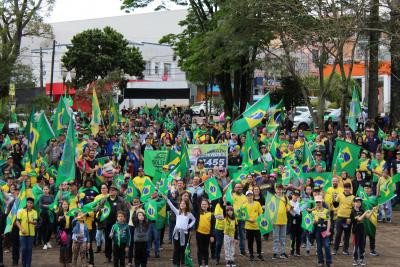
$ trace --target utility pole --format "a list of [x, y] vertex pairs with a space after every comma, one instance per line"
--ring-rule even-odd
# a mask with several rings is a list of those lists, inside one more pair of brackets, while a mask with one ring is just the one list
[[40, 87], [42, 92], [44, 88], [43, 81], [43, 54], [42, 47], [40, 47]]
[[53, 40], [52, 57], [51, 63], [51, 67], [50, 84], [50, 100], [53, 101], [53, 84], [54, 68], [55, 52], [55, 48], [56, 42], [57, 41]]

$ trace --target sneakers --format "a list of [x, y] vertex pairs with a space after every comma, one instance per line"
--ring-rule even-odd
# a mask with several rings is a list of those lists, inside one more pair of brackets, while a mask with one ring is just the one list
[[231, 265], [229, 266], [233, 267], [236, 267], [237, 266], [234, 261], [231, 261]]
[[250, 261], [254, 261], [255, 258], [254, 255], [250, 255]]
[[371, 257], [372, 256], [379, 256], [379, 253], [377, 251], [373, 250], [370, 252]]
[[288, 257], [286, 253], [282, 253], [280, 256], [280, 259], [288, 259]]
[[348, 251], [343, 251], [342, 254], [344, 255], [348, 255], [346, 256], [350, 255]]
[[299, 253], [294, 253], [295, 258], [296, 257], [300, 257], [302, 255]]
[[48, 248], [47, 244], [46, 243], [43, 247], [43, 250], [47, 250]]
[[278, 255], [277, 254], [273, 254], [272, 259], [274, 260], [278, 259]]
[[261, 261], [264, 261], [264, 258], [260, 253], [257, 258]]
[[386, 218], [386, 222], [391, 223], [392, 222], [391, 218]]
[[364, 259], [362, 259], [359, 261], [359, 265], [364, 266], [366, 265], [366, 263]]
[[333, 250], [332, 255], [337, 255], [337, 251], [335, 250]]
[[47, 248], [51, 249], [52, 247], [50, 243], [49, 242], [45, 245], [47, 245]]
[[357, 266], [358, 264], [359, 263], [355, 260], [353, 260], [352, 265], [353, 266]]

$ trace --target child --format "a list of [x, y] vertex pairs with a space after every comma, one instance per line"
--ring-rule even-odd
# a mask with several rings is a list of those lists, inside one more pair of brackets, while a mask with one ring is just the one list
[[35, 226], [37, 223], [38, 216], [37, 213], [33, 208], [34, 202], [33, 198], [28, 197], [26, 201], [26, 208], [18, 211], [16, 223], [17, 226], [20, 231], [19, 231], [22, 253], [22, 267], [30, 267], [32, 259], [32, 245], [35, 234]]
[[255, 258], [253, 252], [253, 247], [254, 239], [256, 242], [258, 258], [259, 260], [264, 261], [264, 259], [261, 253], [262, 250], [261, 235], [257, 221], [257, 217], [263, 213], [261, 205], [259, 202], [254, 201], [254, 195], [252, 191], [247, 191], [246, 194], [247, 199], [247, 203], [243, 206], [246, 211], [247, 209], [248, 217], [246, 219], [245, 226], [248, 243], [248, 248], [250, 256], [250, 261], [254, 261]]
[[325, 250], [326, 266], [330, 267], [332, 263], [332, 257], [330, 251], [329, 238], [330, 234], [330, 225], [331, 223], [329, 210], [323, 207], [322, 200], [322, 196], [315, 196], [316, 208], [312, 212], [314, 224], [314, 229], [317, 246], [318, 266], [324, 266], [324, 260], [323, 247]]
[[127, 251], [128, 253], [130, 241], [130, 230], [128, 225], [125, 219], [125, 213], [122, 211], [117, 211], [117, 222], [113, 225], [110, 233], [110, 237], [113, 241], [113, 253], [114, 267], [125, 267], [125, 255]]
[[373, 211], [364, 211], [362, 207], [361, 208], [362, 203], [362, 199], [357, 196], [354, 200], [354, 206], [351, 212], [352, 229], [354, 246], [353, 258], [353, 266], [362, 265], [362, 266], [366, 265], [364, 260], [365, 242], [365, 238], [364, 219], [371, 217]]
[[232, 206], [227, 206], [226, 209], [226, 214], [224, 226], [224, 245], [226, 265], [228, 267], [235, 267], [236, 265], [234, 262], [235, 248], [235, 244], [239, 243], [238, 239], [237, 222], [234, 214], [234, 210]]
[[146, 219], [145, 214], [146, 213], [142, 210], [140, 209], [136, 211], [136, 215], [134, 221], [135, 228], [134, 235], [134, 240], [135, 258], [134, 256], [135, 262], [135, 267], [146, 267], [147, 265], [147, 247], [149, 228], [149, 224]]
[[77, 222], [73, 228], [72, 233], [72, 238], [73, 242], [72, 247], [73, 262], [73, 266], [75, 267], [77, 266], [77, 262], [78, 254], [79, 254], [81, 258], [81, 262], [82, 266], [86, 266], [86, 254], [87, 250], [89, 247], [89, 231], [87, 226], [85, 222], [85, 217], [84, 213], [80, 212], [76, 218]]
[[300, 192], [297, 190], [295, 190], [292, 195], [292, 198], [290, 202], [290, 206], [294, 208], [290, 210], [291, 228], [290, 226], [291, 244], [291, 255], [294, 256], [300, 256], [300, 251], [302, 230], [301, 225], [302, 219], [299, 201]]
[[193, 201], [193, 206], [196, 217], [196, 224], [195, 226], [196, 232], [197, 248], [198, 264], [203, 267], [203, 261], [205, 267], [208, 267], [209, 253], [208, 254], [210, 242], [214, 242], [213, 230], [215, 225], [215, 218], [209, 210], [209, 204], [207, 199], [202, 199], [200, 205], [200, 210], [198, 206], [197, 195], [198, 194], [194, 194]]
[[176, 224], [172, 235], [174, 246], [173, 261], [174, 267], [184, 265], [184, 254], [188, 239], [190, 230], [194, 225], [196, 221], [195, 217], [193, 215], [190, 211], [190, 207], [188, 201], [181, 200], [179, 204], [179, 210], [173, 204], [167, 197], [168, 196], [162, 195], [167, 201], [170, 208], [176, 216]]

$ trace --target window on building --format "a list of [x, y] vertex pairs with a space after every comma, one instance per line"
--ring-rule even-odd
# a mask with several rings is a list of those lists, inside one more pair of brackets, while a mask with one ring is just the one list
[[154, 70], [154, 74], [157, 75], [159, 74], [160, 64], [161, 63], [157, 62], [155, 64]]
[[151, 74], [151, 61], [146, 61], [145, 72], [148, 76], [149, 75]]

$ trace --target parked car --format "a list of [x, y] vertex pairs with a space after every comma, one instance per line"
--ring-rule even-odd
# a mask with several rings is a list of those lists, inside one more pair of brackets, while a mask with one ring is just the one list
[[[204, 117], [206, 113], [206, 101], [195, 102], [191, 107], [191, 109], [194, 115], [198, 115], [202, 117]], [[214, 107], [211, 102], [211, 112], [212, 114], [216, 114], [216, 111]], [[209, 104], [210, 106], [210, 101]], [[209, 111], [209, 108], [208, 109]]]
[[309, 111], [305, 112], [301, 112], [297, 111], [296, 112], [294, 116], [294, 122], [293, 126], [298, 129], [305, 130], [309, 129], [313, 127], [313, 120], [311, 115]]

